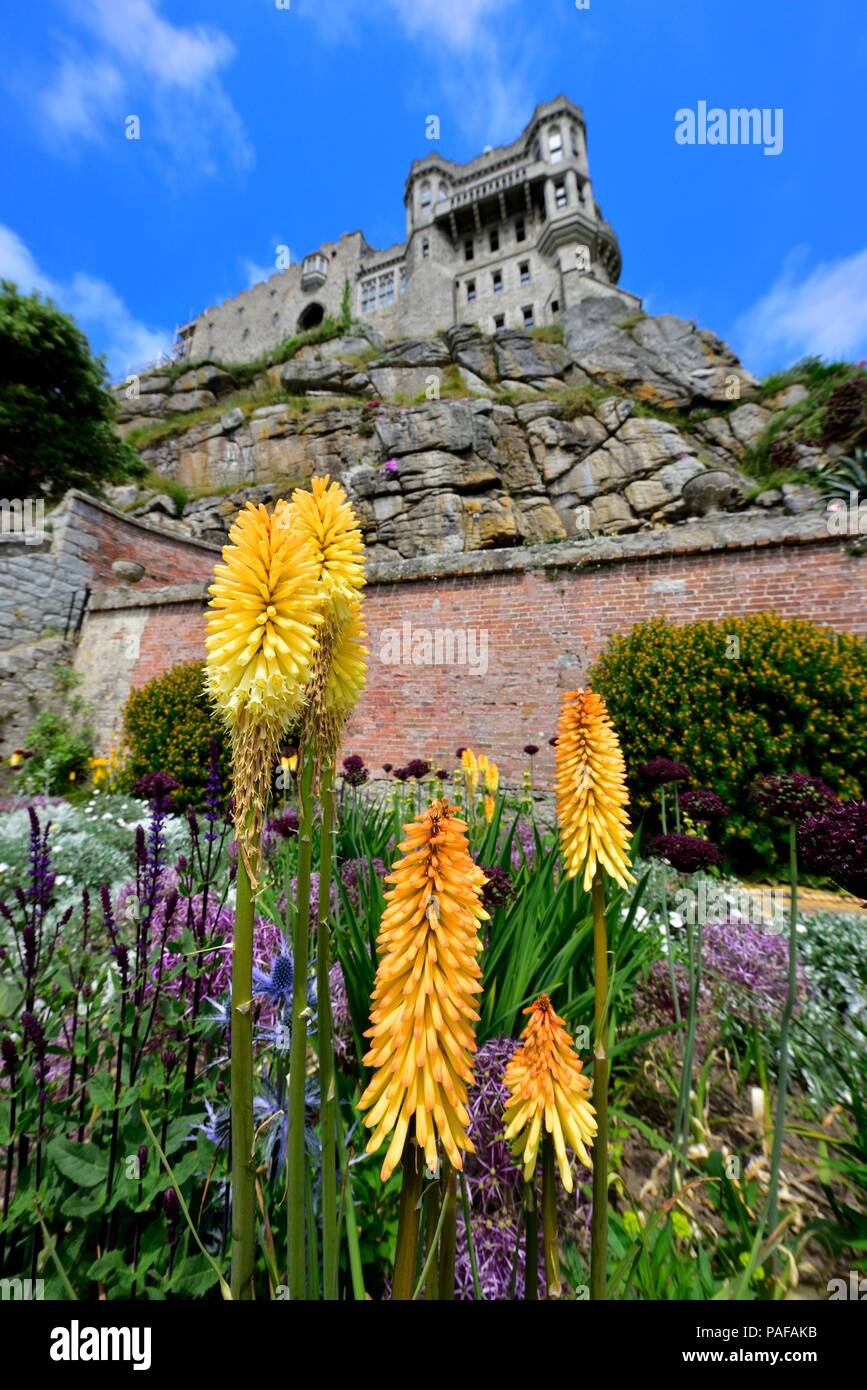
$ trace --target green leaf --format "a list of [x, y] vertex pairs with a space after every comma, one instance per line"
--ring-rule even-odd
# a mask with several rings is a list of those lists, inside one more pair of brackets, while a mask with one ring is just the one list
[[48, 1155], [51, 1161], [64, 1177], [81, 1187], [90, 1188], [106, 1181], [108, 1156], [91, 1143], [78, 1143], [65, 1138], [57, 1138], [48, 1145]]

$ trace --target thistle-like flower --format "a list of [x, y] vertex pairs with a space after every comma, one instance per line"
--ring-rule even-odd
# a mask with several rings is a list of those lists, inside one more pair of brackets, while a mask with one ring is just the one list
[[268, 785], [271, 761], [280, 737], [303, 703], [314, 663], [321, 596], [315, 557], [308, 538], [276, 524], [265, 508], [248, 503], [229, 531], [230, 544], [223, 549], [223, 563], [216, 566], [208, 616], [206, 685], [231, 730], [233, 741], [235, 826], [243, 846], [262, 826], [262, 787]]
[[563, 1020], [554, 1011], [548, 996], [543, 993], [524, 1013], [531, 1017], [522, 1034], [522, 1042], [507, 1065], [504, 1078], [510, 1097], [504, 1112], [505, 1139], [513, 1144], [513, 1154], [522, 1161], [525, 1181], [531, 1181], [535, 1168], [543, 1127], [551, 1135], [563, 1185], [569, 1193], [574, 1189], [566, 1147], [567, 1140], [585, 1167], [593, 1166], [588, 1151], [596, 1132], [595, 1110], [589, 1102], [590, 1080], [583, 1075], [583, 1066], [576, 1054]]
[[601, 697], [588, 689], [565, 693], [559, 719], [556, 750], [556, 791], [561, 850], [568, 878], [583, 873], [583, 889], [589, 891], [599, 864], [623, 887], [635, 881], [628, 868], [629, 824], [626, 810], [625, 767], [620, 745]]
[[373, 1153], [393, 1129], [394, 1133], [380, 1173], [385, 1182], [400, 1160], [411, 1120], [415, 1117], [415, 1137], [432, 1169], [437, 1163], [437, 1133], [454, 1168], [462, 1168], [461, 1151], [473, 1152], [468, 1135], [467, 1090], [472, 1081], [472, 1057], [474, 1050], [475, 996], [481, 993], [479, 958], [481, 947], [479, 923], [489, 918], [480, 901], [486, 875], [470, 859], [464, 824], [446, 800], [434, 802], [405, 829], [406, 838], [399, 846], [402, 856], [386, 879], [390, 884], [378, 942], [380, 958], [372, 1000], [370, 1037], [374, 1042], [364, 1061], [376, 1071], [359, 1104], [368, 1126], [374, 1130], [367, 1149]]

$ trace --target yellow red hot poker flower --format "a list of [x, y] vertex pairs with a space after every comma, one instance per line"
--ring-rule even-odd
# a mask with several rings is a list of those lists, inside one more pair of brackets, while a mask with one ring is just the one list
[[372, 999], [370, 1049], [364, 1060], [376, 1072], [358, 1104], [372, 1133], [367, 1152], [375, 1151], [390, 1132], [394, 1131], [380, 1174], [385, 1182], [400, 1160], [411, 1122], [415, 1119], [415, 1138], [432, 1169], [437, 1164], [437, 1135], [454, 1168], [462, 1168], [462, 1152], [474, 1150], [468, 1136], [467, 1090], [472, 1081], [472, 1058], [475, 1048], [476, 996], [481, 993], [479, 923], [489, 917], [480, 904], [485, 875], [472, 861], [467, 845], [466, 826], [446, 800], [434, 802], [405, 829], [406, 838], [399, 847], [402, 855], [386, 879], [390, 884], [378, 942], [380, 957]]
[[556, 795], [561, 849], [568, 877], [583, 874], [583, 889], [589, 891], [598, 867], [602, 866], [623, 888], [635, 881], [629, 870], [629, 829], [624, 759], [602, 697], [589, 690], [580, 690], [564, 694], [558, 726], [556, 750]]
[[562, 1181], [568, 1193], [574, 1188], [566, 1147], [567, 1141], [586, 1168], [592, 1167], [588, 1150], [596, 1132], [593, 1106], [589, 1102], [590, 1080], [585, 1076], [562, 1018], [555, 1013], [548, 996], [543, 993], [524, 1013], [531, 1017], [522, 1034], [523, 1040], [506, 1067], [504, 1080], [510, 1096], [504, 1114], [505, 1136], [523, 1165], [525, 1182], [532, 1180], [543, 1130], [551, 1135]]
[[223, 563], [215, 566], [207, 624], [206, 685], [232, 732], [234, 757], [235, 825], [242, 840], [246, 843], [249, 815], [253, 813], [252, 831], [261, 824], [263, 791], [270, 783], [270, 760], [281, 734], [304, 702], [316, 655], [321, 596], [316, 560], [308, 538], [276, 524], [264, 506], [248, 503], [229, 531], [230, 544], [222, 550]]

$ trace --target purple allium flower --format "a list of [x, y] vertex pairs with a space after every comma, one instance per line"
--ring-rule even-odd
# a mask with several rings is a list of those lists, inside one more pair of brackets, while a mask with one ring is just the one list
[[713, 820], [722, 820], [730, 814], [730, 809], [717, 794], [710, 790], [704, 789], [686, 790], [680, 796], [680, 806], [683, 813], [696, 823], [701, 823]]
[[536, 847], [535, 834], [532, 825], [521, 819], [517, 825], [511, 848], [511, 861], [514, 869], [519, 870], [526, 864], [531, 865], [535, 857]]
[[497, 866], [480, 865], [486, 877], [486, 882], [482, 890], [482, 903], [487, 911], [492, 912], [507, 905], [514, 897], [516, 892], [515, 886], [507, 873]]
[[417, 758], [409, 761], [405, 769], [408, 777], [417, 780], [421, 780], [427, 776], [431, 769], [430, 762]]
[[555, 747], [557, 746], [558, 740], [557, 736], [555, 735], [548, 740], [550, 746]]
[[805, 817], [797, 831], [798, 847], [806, 866], [813, 871], [827, 875], [840, 887], [862, 900], [867, 900], [867, 800], [851, 800], [830, 805], [821, 813]]
[[180, 789], [180, 783], [172, 775], [158, 771], [145, 774], [134, 782], [134, 793], [141, 799], [149, 802], [152, 808], [166, 814], [170, 813], [174, 808], [174, 793]]
[[467, 750], [466, 746], [460, 746], [456, 751], [456, 756], [458, 759], [462, 759], [463, 753]]
[[342, 1063], [351, 1063], [354, 1051], [354, 1038], [351, 1015], [345, 981], [340, 964], [336, 961], [329, 969], [329, 993], [331, 1002], [333, 1042], [336, 1059]]
[[404, 767], [394, 769], [394, 778], [402, 782], [406, 782], [410, 776], [410, 772], [408, 766]]
[[382, 859], [376, 855], [372, 861], [364, 857], [355, 858], [346, 861], [340, 871], [340, 877], [346, 889], [349, 900], [357, 907], [359, 900], [359, 880], [363, 881], [369, 889], [371, 865], [376, 876], [382, 879], [389, 870]]
[[359, 786], [368, 781], [369, 771], [360, 755], [350, 755], [343, 760], [344, 779], [349, 786]]
[[265, 995], [274, 1004], [285, 1008], [291, 1006], [294, 976], [293, 958], [283, 950], [272, 960], [269, 974], [254, 966], [253, 973], [253, 993]]
[[391, 763], [384, 763], [383, 766], [383, 771], [387, 774], [391, 773], [393, 766]]
[[[762, 1014], [781, 1015], [787, 994], [789, 962], [789, 943], [786, 936], [752, 924], [731, 913], [726, 920], [705, 926], [703, 938], [703, 975], [714, 996], [716, 1015], [742, 1016], [746, 999], [751, 1008]], [[798, 964], [797, 969], [797, 998], [806, 994], [806, 980]]]
[[680, 873], [690, 874], [713, 865], [722, 865], [722, 856], [720, 850], [710, 841], [700, 837], [681, 834], [669, 834], [652, 837], [650, 848], [652, 853], [664, 859]]
[[639, 775], [658, 786], [676, 782], [689, 782], [692, 774], [687, 766], [663, 756], [656, 756], [639, 768]]
[[299, 825], [299, 814], [293, 807], [289, 807], [267, 821], [262, 834], [262, 850], [266, 855], [272, 853], [281, 842], [298, 833]]
[[437, 769], [434, 775], [440, 781], [444, 781], [448, 780], [450, 774], [447, 769]]
[[818, 815], [836, 800], [836, 794], [821, 779], [797, 773], [785, 773], [777, 775], [760, 777], [752, 787], [752, 798], [772, 815], [788, 822], [797, 822], [809, 815]]
[[532, 744], [524, 745], [523, 751], [531, 758], [535, 756], [539, 751], [539, 746]]

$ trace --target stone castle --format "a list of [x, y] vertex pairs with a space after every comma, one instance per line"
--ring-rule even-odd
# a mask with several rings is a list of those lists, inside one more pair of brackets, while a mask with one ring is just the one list
[[585, 120], [581, 108], [563, 96], [537, 106], [528, 125], [511, 145], [487, 150], [466, 164], [455, 164], [435, 152], [413, 162], [405, 186], [406, 240], [381, 251], [371, 248], [360, 230], [345, 234], [248, 290], [208, 310], [179, 329], [179, 352], [190, 359], [245, 363], [273, 350], [288, 337], [316, 327], [326, 315], [339, 316], [348, 283], [351, 315], [387, 339], [426, 336], [460, 323], [475, 323], [486, 333], [556, 324], [565, 309], [593, 295], [616, 296], [634, 313], [641, 301], [616, 287], [621, 267], [619, 244], [594, 197], [589, 174]]

